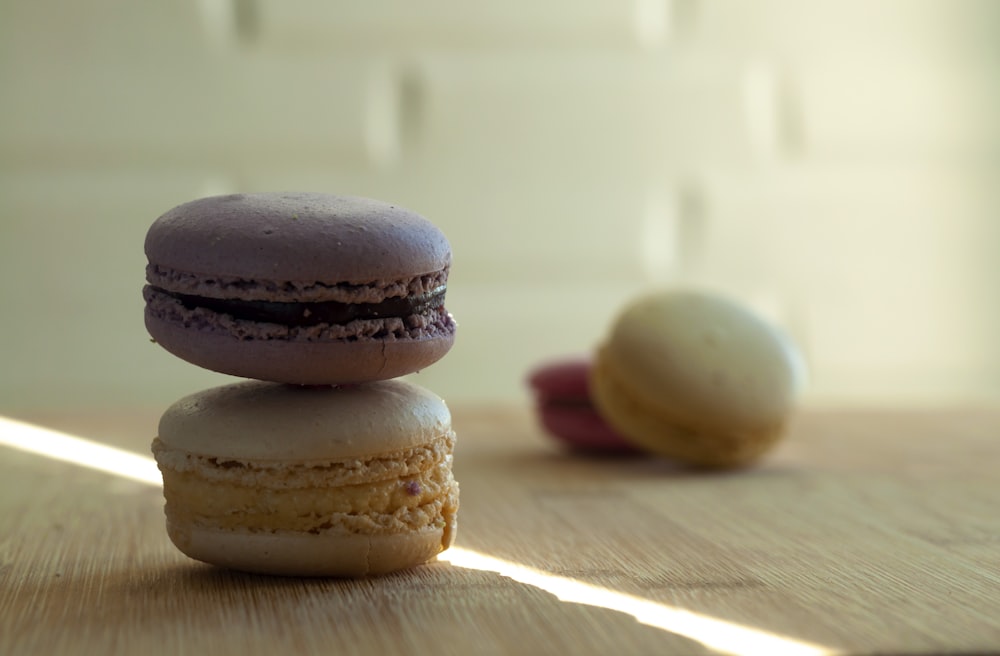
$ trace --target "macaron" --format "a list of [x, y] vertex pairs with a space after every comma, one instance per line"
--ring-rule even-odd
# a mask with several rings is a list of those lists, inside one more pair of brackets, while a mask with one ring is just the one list
[[682, 290], [650, 293], [634, 300], [617, 315], [604, 342], [599, 346], [590, 378], [595, 404], [603, 418], [626, 439], [644, 449], [696, 467], [725, 468], [749, 465], [771, 449], [782, 438], [804, 381], [804, 367], [798, 350], [786, 335], [741, 304], [715, 294]]
[[539, 365], [529, 373], [527, 383], [533, 393], [535, 410], [540, 424], [544, 431], [558, 442], [574, 450], [598, 453], [603, 452], [625, 453], [638, 450], [624, 439], [604, 421], [593, 405], [590, 392], [589, 377], [591, 366], [589, 358], [574, 357], [548, 361]]
[[440, 230], [423, 217], [405, 208], [370, 199], [326, 194], [290, 192], [243, 194], [209, 197], [179, 205], [158, 218], [146, 232], [145, 324], [154, 341], [171, 353], [195, 365], [226, 374], [269, 381], [300, 384], [342, 384], [388, 379], [415, 372], [439, 360], [453, 345], [457, 326], [444, 304], [451, 259], [450, 244]]
[[194, 393], [174, 403], [162, 415], [152, 449], [163, 478], [167, 534], [178, 549], [191, 558], [219, 566], [254, 573], [297, 576], [360, 576], [381, 574], [420, 565], [449, 547], [455, 537], [459, 489], [451, 471], [455, 438], [447, 405], [434, 394], [402, 379], [344, 387], [305, 387], [258, 381], [245, 381]]

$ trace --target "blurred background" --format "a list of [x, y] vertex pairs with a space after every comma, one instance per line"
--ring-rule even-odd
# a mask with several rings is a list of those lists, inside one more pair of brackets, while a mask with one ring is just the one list
[[526, 371], [540, 360], [593, 349], [616, 311], [635, 293], [660, 285], [698, 285], [742, 299], [788, 330], [798, 340], [811, 367], [811, 403], [915, 403], [992, 398], [1000, 386], [1000, 3], [992, 0], [511, 0], [502, 3], [284, 0], [182, 0], [155, 3], [0, 0], [0, 411], [164, 405], [193, 390], [231, 380], [179, 361], [149, 342], [142, 323], [143, 239], [148, 225], [168, 208], [199, 196], [240, 191], [311, 190], [370, 196], [406, 205], [431, 219], [449, 235], [455, 255], [448, 305], [461, 325], [450, 356], [415, 377], [451, 402], [517, 402]]

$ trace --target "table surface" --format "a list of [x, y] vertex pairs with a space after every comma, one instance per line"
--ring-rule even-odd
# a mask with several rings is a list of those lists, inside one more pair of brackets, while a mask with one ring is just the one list
[[[786, 441], [758, 467], [737, 473], [693, 473], [647, 457], [593, 458], [564, 453], [543, 437], [526, 408], [454, 408], [459, 443], [454, 468], [461, 485], [460, 529], [456, 546], [433, 563], [385, 577], [360, 580], [295, 579], [245, 575], [190, 561], [172, 547], [164, 533], [161, 490], [153, 484], [0, 445], [0, 654], [162, 654], [351, 653], [408, 654], [661, 654], [980, 653], [1000, 650], [1000, 413], [990, 408], [906, 411], [807, 411], [797, 417]], [[25, 417], [38, 424], [146, 455], [158, 413], [133, 411], [114, 415]]]

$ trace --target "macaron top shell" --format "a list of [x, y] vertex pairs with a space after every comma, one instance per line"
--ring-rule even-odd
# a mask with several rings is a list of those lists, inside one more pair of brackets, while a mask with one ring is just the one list
[[705, 293], [684, 291], [654, 293], [639, 298], [627, 306], [617, 318], [602, 349], [602, 362], [614, 369], [619, 380], [628, 380], [630, 390], [646, 404], [660, 409], [665, 416], [687, 425], [710, 429], [764, 430], [784, 422], [802, 387], [804, 375], [802, 360], [789, 339], [741, 305], [721, 297]]
[[358, 283], [405, 278], [439, 271], [451, 265], [451, 248], [445, 236], [431, 222], [407, 209], [372, 199], [316, 193], [284, 192], [224, 195], [199, 199], [177, 206], [158, 218], [146, 233], [145, 251], [150, 264], [177, 272], [253, 280], [282, 280], [339, 283]]
[[577, 357], [561, 360], [555, 360], [541, 364], [531, 371], [526, 382], [539, 398], [545, 400], [570, 400], [589, 401], [590, 395], [589, 390], [588, 377], [591, 366], [588, 358]]
[[186, 396], [169, 407], [161, 417], [158, 438], [166, 445], [204, 456], [242, 460], [297, 461], [308, 460], [339, 460], [394, 452], [434, 442], [451, 433], [451, 415], [444, 401], [430, 391], [404, 380], [396, 379], [342, 388], [326, 387], [304, 388], [285, 384], [251, 381], [217, 387]]

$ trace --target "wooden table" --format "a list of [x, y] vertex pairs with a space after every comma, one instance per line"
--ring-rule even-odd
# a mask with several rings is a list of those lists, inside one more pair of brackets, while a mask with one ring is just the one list
[[[717, 649], [733, 653], [976, 653], [1000, 651], [1000, 413], [994, 410], [895, 412], [806, 412], [797, 419], [788, 440], [760, 467], [740, 473], [704, 474], [686, 472], [649, 458], [598, 459], [567, 455], [544, 440], [526, 409], [457, 408], [454, 417], [460, 441], [454, 468], [463, 488], [457, 547], [430, 565], [378, 579], [348, 581], [271, 578], [223, 571], [188, 560], [171, 546], [164, 533], [161, 494], [156, 486], [0, 445], [0, 654], [344, 654], [699, 654]], [[49, 426], [147, 455], [158, 413], [151, 411], [100, 417], [35, 417]]]

